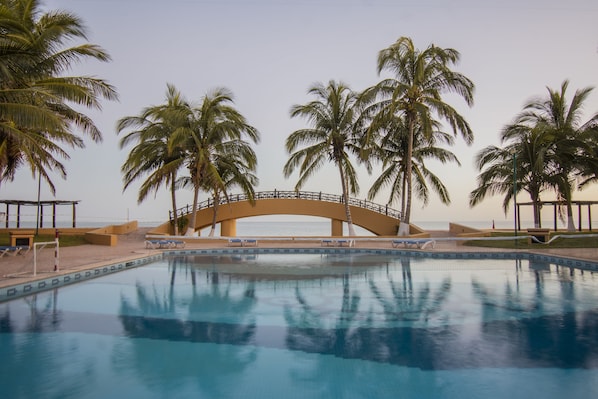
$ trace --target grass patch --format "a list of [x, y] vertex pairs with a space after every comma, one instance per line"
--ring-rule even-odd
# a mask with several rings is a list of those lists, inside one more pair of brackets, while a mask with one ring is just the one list
[[[83, 245], [88, 243], [85, 239], [84, 235], [62, 235], [59, 239], [59, 243], [60, 247], [69, 247]], [[55, 239], [54, 235], [39, 235], [34, 237], [34, 242], [45, 242], [54, 241]], [[0, 246], [10, 246], [10, 237], [8, 233], [0, 234]]]
[[[598, 237], [560, 237], [556, 239], [549, 244], [535, 243], [528, 243], [528, 234], [522, 231], [520, 238], [516, 242], [513, 238], [502, 240], [472, 240], [464, 242], [464, 245], [476, 247], [511, 249], [530, 249], [553, 248], [598, 248]], [[556, 234], [553, 232], [549, 239], [556, 235], [563, 236], [573, 236], [583, 234], [598, 234], [594, 232], [557, 232]], [[503, 236], [513, 237], [514, 233], [492, 233], [492, 237], [499, 237]]]

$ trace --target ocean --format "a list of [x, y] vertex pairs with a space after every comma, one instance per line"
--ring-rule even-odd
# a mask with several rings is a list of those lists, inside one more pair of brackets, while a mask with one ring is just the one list
[[[329, 236], [331, 231], [330, 221], [248, 221], [239, 220], [237, 223], [237, 236]], [[425, 230], [449, 230], [449, 221], [414, 221], [413, 224]], [[452, 222], [474, 228], [485, 229], [491, 229], [493, 221], [475, 221], [463, 222]], [[513, 221], [494, 221], [494, 227], [497, 229], [513, 229]], [[357, 236], [373, 236], [374, 234], [365, 229], [354, 225]], [[533, 227], [533, 222], [522, 222], [521, 228], [525, 229]], [[205, 236], [209, 234], [210, 228], [201, 230], [201, 235]], [[343, 234], [348, 236], [348, 230], [346, 222], [343, 227]], [[553, 228], [547, 221], [543, 226]], [[218, 226], [215, 235], [220, 235]], [[597, 222], [592, 226], [598, 226]], [[558, 228], [564, 228], [562, 225]]]
[[[330, 222], [324, 219], [315, 221], [290, 220], [264, 221], [255, 218], [237, 220], [237, 236], [329, 236], [331, 229]], [[457, 221], [451, 222], [474, 228], [487, 229], [494, 227], [498, 229], [513, 229], [513, 221]], [[448, 230], [450, 221], [412, 221], [415, 225], [425, 230]], [[126, 219], [119, 221], [92, 222], [82, 221], [77, 221], [77, 227], [101, 227], [109, 225], [127, 223]], [[160, 225], [162, 221], [139, 221], [139, 227], [154, 227]], [[373, 234], [365, 229], [355, 225], [356, 235], [365, 236], [373, 236]], [[35, 221], [21, 220], [21, 228], [35, 228]], [[56, 222], [58, 228], [66, 228], [71, 227], [72, 221], [60, 221]], [[533, 223], [529, 221], [522, 221], [521, 226], [522, 230], [533, 227]], [[205, 236], [209, 235], [210, 228], [201, 229], [200, 235]], [[544, 221], [542, 227], [553, 228], [552, 221]], [[8, 227], [15, 228], [17, 223], [11, 219]], [[348, 229], [345, 222], [343, 229], [344, 235], [348, 235]], [[51, 221], [46, 221], [43, 227], [51, 227]], [[215, 235], [220, 235], [220, 225], [217, 226]], [[558, 229], [564, 229], [565, 225], [559, 224]], [[592, 227], [598, 226], [598, 221], [594, 221]], [[584, 228], [588, 227], [584, 224]]]

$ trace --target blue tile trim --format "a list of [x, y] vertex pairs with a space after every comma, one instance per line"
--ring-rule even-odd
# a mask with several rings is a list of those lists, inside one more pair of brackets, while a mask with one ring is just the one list
[[83, 272], [79, 271], [58, 276], [54, 276], [39, 280], [33, 283], [29, 282], [13, 286], [0, 288], [0, 302], [74, 283], [113, 273], [133, 267], [141, 266], [169, 256], [194, 255], [216, 255], [239, 254], [251, 255], [266, 254], [291, 254], [295, 253], [312, 254], [361, 254], [394, 255], [418, 258], [447, 259], [518, 259], [542, 261], [557, 265], [598, 272], [598, 262], [567, 258], [558, 256], [520, 252], [434, 252], [399, 249], [332, 248], [271, 248], [255, 248], [200, 249], [172, 250], [162, 253], [130, 261], [97, 267]]
[[146, 264], [163, 258], [163, 254], [158, 254], [130, 261], [117, 263], [83, 271], [76, 271], [62, 275], [56, 276], [55, 275], [32, 282], [23, 283], [12, 286], [0, 288], [0, 302], [17, 298], [22, 296], [29, 295], [77, 282], [83, 281], [124, 270], [130, 268], [141, 266]]

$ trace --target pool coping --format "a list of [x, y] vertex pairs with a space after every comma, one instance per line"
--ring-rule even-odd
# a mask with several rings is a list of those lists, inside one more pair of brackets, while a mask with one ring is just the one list
[[12, 285], [0, 287], [0, 303], [80, 282], [141, 266], [172, 256], [240, 255], [281, 254], [364, 254], [407, 256], [413, 258], [452, 259], [478, 259], [513, 260], [518, 259], [542, 262], [594, 272], [598, 272], [598, 262], [580, 259], [576, 259], [550, 254], [541, 254], [530, 252], [494, 252], [486, 251], [482, 252], [470, 251], [427, 251], [404, 249], [356, 248], [324, 248], [316, 247], [294, 248], [243, 247], [235, 248], [181, 249], [165, 250], [159, 253], [133, 259], [129, 259], [93, 266], [87, 269], [83, 269], [65, 273], [42, 276], [38, 279]]

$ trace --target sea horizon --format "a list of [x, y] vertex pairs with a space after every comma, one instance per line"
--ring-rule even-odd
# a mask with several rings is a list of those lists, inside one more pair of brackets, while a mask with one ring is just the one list
[[[258, 220], [247, 220], [239, 219], [237, 223], [237, 236], [330, 236], [330, 221], [324, 219], [315, 221], [289, 220], [266, 221]], [[505, 220], [475, 221], [413, 221], [412, 224], [424, 230], [435, 231], [448, 231], [451, 223], [479, 229], [489, 229], [514, 230], [514, 222]], [[102, 221], [92, 221], [78, 220], [76, 224], [77, 228], [99, 228], [111, 225], [117, 225], [130, 222], [126, 220]], [[164, 221], [138, 221], [138, 227], [143, 228], [148, 228], [160, 226]], [[21, 220], [19, 228], [36, 228], [36, 221]], [[72, 228], [72, 221], [56, 220], [56, 228]], [[359, 226], [355, 225], [356, 234], [362, 236], [373, 236], [374, 234]], [[521, 230], [534, 227], [533, 221], [521, 221]], [[553, 229], [554, 225], [552, 221], [542, 221], [542, 227]], [[200, 230], [200, 236], [208, 236], [210, 227]], [[16, 221], [11, 219], [8, 228], [16, 228]], [[52, 228], [52, 222], [45, 221], [43, 228]], [[347, 223], [343, 223], [343, 234], [348, 235]], [[563, 223], [559, 222], [557, 226], [559, 230], [567, 228]], [[217, 224], [215, 235], [220, 236], [220, 225]], [[591, 226], [598, 226], [598, 221], [593, 221]], [[588, 229], [587, 222], [581, 228]]]

